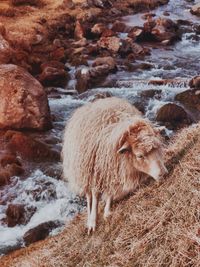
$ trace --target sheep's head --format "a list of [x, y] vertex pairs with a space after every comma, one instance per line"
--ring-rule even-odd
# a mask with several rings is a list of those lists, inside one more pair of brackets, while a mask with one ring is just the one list
[[122, 155], [119, 156], [127, 157], [133, 163], [133, 167], [140, 171], [149, 175], [155, 179], [156, 181], [160, 180], [167, 171], [166, 167], [164, 165], [161, 140], [159, 132], [151, 126], [149, 122], [142, 120], [130, 125], [128, 129], [124, 132], [120, 140], [118, 148], [118, 153]]

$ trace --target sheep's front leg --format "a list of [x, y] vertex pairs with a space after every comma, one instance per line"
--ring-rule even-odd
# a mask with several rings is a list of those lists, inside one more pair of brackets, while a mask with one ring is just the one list
[[90, 217], [91, 213], [92, 199], [91, 193], [87, 193], [86, 195], [87, 203], [87, 226], [89, 229]]
[[105, 220], [110, 216], [111, 212], [110, 208], [111, 209], [112, 196], [111, 198], [111, 196], [107, 196], [105, 202], [106, 202], [104, 210], [104, 218]]
[[98, 194], [94, 191], [92, 191], [92, 205], [90, 214], [88, 218], [88, 234], [90, 234], [90, 233], [95, 231], [96, 227], [97, 220], [98, 206]]

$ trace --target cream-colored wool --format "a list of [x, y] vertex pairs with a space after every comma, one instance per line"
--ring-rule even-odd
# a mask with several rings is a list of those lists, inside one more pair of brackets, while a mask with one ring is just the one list
[[149, 121], [143, 119], [140, 112], [133, 106], [125, 100], [114, 97], [111, 98], [101, 99], [83, 106], [76, 110], [67, 124], [65, 131], [63, 149], [62, 153], [63, 157], [63, 172], [64, 178], [68, 181], [71, 188], [76, 194], [84, 195], [94, 190], [98, 193], [104, 193], [110, 195], [115, 199], [119, 197], [122, 193], [131, 191], [135, 189], [139, 183], [139, 181], [144, 175], [134, 167], [133, 161], [136, 159], [131, 155], [117, 153], [124, 138], [131, 132], [131, 128], [136, 128], [134, 129], [136, 136], [135, 141], [140, 149], [147, 153], [152, 149], [160, 146], [160, 141]]

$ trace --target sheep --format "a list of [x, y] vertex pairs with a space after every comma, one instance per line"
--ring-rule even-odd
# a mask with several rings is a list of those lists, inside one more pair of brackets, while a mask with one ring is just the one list
[[95, 231], [97, 220], [98, 206], [100, 195], [105, 202], [104, 215], [105, 220], [111, 215], [110, 209], [112, 201], [118, 199], [134, 190], [147, 175], [152, 176], [157, 182], [167, 171], [163, 163], [162, 150], [162, 145], [160, 135], [148, 120], [143, 118], [140, 112], [132, 105], [125, 100], [115, 97], [100, 99], [85, 105], [77, 109], [69, 120], [65, 128], [62, 153], [63, 163], [63, 178], [68, 181], [71, 190], [77, 194], [86, 196], [87, 202], [87, 223], [88, 233]]

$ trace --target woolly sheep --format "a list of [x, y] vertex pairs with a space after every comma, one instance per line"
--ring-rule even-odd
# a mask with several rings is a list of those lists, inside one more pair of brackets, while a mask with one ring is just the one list
[[101, 99], [87, 104], [77, 109], [68, 122], [65, 129], [62, 154], [63, 160], [63, 177], [68, 181], [72, 191], [80, 195], [85, 195], [87, 199], [87, 205], [88, 219], [87, 221], [88, 233], [95, 231], [97, 218], [99, 197], [102, 197], [105, 202], [104, 216], [105, 220], [110, 214], [111, 201], [118, 199], [134, 190], [145, 176], [150, 175], [156, 180], [160, 179], [166, 171], [162, 157], [162, 147], [159, 135], [148, 120], [142, 118], [141, 113], [133, 106], [125, 100], [114, 97]]

